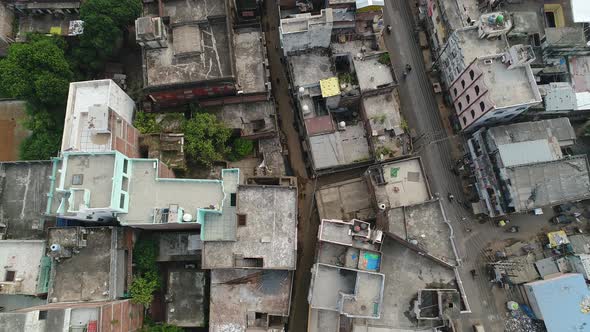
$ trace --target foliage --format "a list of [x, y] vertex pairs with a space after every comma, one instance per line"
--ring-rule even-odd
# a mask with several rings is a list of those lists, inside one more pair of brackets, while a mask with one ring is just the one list
[[158, 244], [155, 240], [151, 239], [144, 238], [140, 238], [136, 243], [134, 247], [133, 254], [133, 263], [135, 264], [136, 274], [142, 275], [146, 274], [150, 272], [157, 272], [157, 264], [156, 262], [159, 251], [158, 248]]
[[252, 141], [241, 138], [236, 138], [233, 142], [231, 147], [231, 151], [228, 157], [230, 160], [234, 161], [242, 159], [252, 153], [254, 149], [254, 145]]
[[231, 135], [231, 130], [217, 120], [214, 115], [206, 113], [196, 113], [191, 119], [186, 121], [183, 126], [183, 130], [185, 138], [185, 151], [188, 156], [198, 163], [209, 167], [214, 161], [222, 159], [227, 152], [226, 144]]
[[14, 43], [9, 46], [8, 56], [0, 61], [0, 94], [7, 97], [23, 99], [36, 106], [43, 106], [50, 109], [57, 106], [62, 106], [66, 100], [70, 80], [74, 77], [65, 56], [64, 51], [61, 47], [63, 40], [51, 37], [32, 36], [30, 43]]
[[19, 147], [20, 160], [47, 160], [57, 155], [60, 148], [62, 128], [50, 113], [44, 110], [37, 109], [33, 110], [31, 106], [28, 109], [28, 117], [22, 125], [33, 133], [23, 140]]
[[135, 128], [137, 128], [139, 132], [143, 134], [154, 133], [160, 132], [161, 128], [159, 124], [156, 119], [156, 114], [137, 111], [133, 124]]
[[142, 5], [139, 0], [87, 0], [82, 3], [80, 10], [80, 17], [84, 22], [84, 32], [80, 37], [80, 42], [78, 47], [73, 50], [74, 57], [77, 61], [80, 68], [92, 71], [99, 71], [104, 65], [106, 61], [115, 51], [117, 43], [122, 37], [123, 30], [137, 18], [141, 13]]
[[139, 276], [135, 276], [131, 284], [130, 289], [131, 298], [133, 303], [142, 304], [145, 308], [149, 308], [153, 299], [153, 292], [157, 289], [159, 285], [157, 275], [154, 278], [153, 273], [149, 273], [144, 277]]
[[391, 63], [390, 60], [390, 55], [387, 51], [379, 56], [378, 62], [385, 65], [389, 65]]
[[184, 329], [180, 327], [164, 323], [165, 324], [157, 324], [151, 323], [145, 324], [145, 322], [144, 321], [144, 325], [140, 332], [184, 332]]

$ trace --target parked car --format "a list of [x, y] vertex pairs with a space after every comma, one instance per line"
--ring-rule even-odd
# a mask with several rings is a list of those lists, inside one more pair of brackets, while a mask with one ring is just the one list
[[576, 221], [577, 218], [576, 217], [564, 214], [559, 214], [553, 218], [553, 222], [556, 224], [568, 224], [573, 222]]

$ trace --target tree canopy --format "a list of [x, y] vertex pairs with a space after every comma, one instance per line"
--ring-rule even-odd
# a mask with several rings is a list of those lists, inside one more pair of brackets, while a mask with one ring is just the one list
[[23, 99], [37, 106], [42, 106], [49, 108], [65, 104], [70, 80], [74, 77], [65, 56], [64, 50], [58, 46], [60, 44], [52, 37], [46, 37], [42, 38], [36, 37], [28, 43], [14, 43], [9, 47], [7, 57], [0, 61], [0, 94], [6, 97]]
[[28, 117], [24, 124], [25, 128], [31, 131], [31, 135], [24, 139], [19, 146], [19, 151], [20, 159], [25, 160], [46, 160], [56, 156], [59, 150], [62, 136], [61, 133], [61, 124], [55, 120], [55, 116], [47, 111], [42, 109], [37, 109], [32, 111], [30, 106], [27, 111]]
[[185, 122], [183, 126], [183, 130], [185, 138], [185, 151], [187, 155], [197, 162], [207, 166], [210, 166], [215, 161], [223, 159], [224, 155], [228, 152], [227, 143], [231, 135], [231, 130], [218, 121], [214, 115], [206, 113], [195, 113], [193, 117]]

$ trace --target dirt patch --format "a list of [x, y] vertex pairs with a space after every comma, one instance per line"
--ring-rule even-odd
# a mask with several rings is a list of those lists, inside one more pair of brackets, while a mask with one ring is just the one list
[[11, 101], [0, 101], [0, 142], [3, 142], [0, 146], [0, 161], [9, 161], [18, 160], [19, 145], [30, 133], [21, 125], [26, 118], [25, 105], [24, 101]]

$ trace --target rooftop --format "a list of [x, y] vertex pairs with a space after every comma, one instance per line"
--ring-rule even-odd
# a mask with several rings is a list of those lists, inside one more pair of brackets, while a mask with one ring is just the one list
[[497, 108], [505, 107], [534, 102], [541, 102], [541, 97], [530, 67], [529, 65], [508, 69], [507, 65], [501, 62], [499, 57], [492, 59], [478, 59], [478, 65], [483, 74], [483, 79], [487, 87], [490, 94], [490, 98]]
[[587, 158], [585, 155], [578, 155], [555, 161], [544, 162], [511, 167], [506, 167], [506, 178], [510, 180], [510, 185], [508, 185], [516, 211], [526, 211], [535, 208], [555, 204], [562, 202], [584, 199], [590, 197], [590, 177]]
[[360, 177], [354, 179], [343, 181], [320, 187], [315, 196], [318, 208], [320, 219], [327, 219], [331, 218], [345, 220], [355, 219], [368, 220], [373, 219], [375, 216], [369, 195], [367, 195], [368, 188], [364, 178]]
[[333, 70], [330, 57], [323, 51], [313, 51], [311, 52], [289, 56], [288, 59], [293, 75], [293, 82], [295, 87], [314, 85], [319, 84], [320, 80], [336, 76]]
[[568, 118], [562, 118], [516, 123], [508, 125], [492, 127], [487, 129], [488, 140], [493, 141], [494, 146], [529, 141], [534, 141], [554, 137], [561, 147], [573, 145], [576, 138], [574, 130]]
[[547, 44], [552, 47], [570, 47], [574, 45], [581, 46], [586, 46], [586, 38], [584, 32], [584, 28], [581, 26], [577, 26], [575, 27], [546, 28], [545, 29], [545, 36]]
[[168, 271], [166, 305], [167, 317], [166, 322], [169, 324], [182, 327], [198, 327], [205, 326], [205, 291], [206, 283], [205, 272], [192, 269], [176, 269]]
[[[45, 255], [46, 242], [42, 240], [0, 240], [0, 275], [4, 276], [2, 282], [0, 282], [0, 294], [12, 294], [35, 295], [42, 292], [38, 290], [38, 282], [41, 283], [40, 273], [41, 269], [41, 260]], [[7, 280], [8, 271], [14, 271], [14, 281]]]
[[348, 246], [356, 248], [360, 248], [369, 250], [378, 251], [382, 233], [370, 228], [370, 224], [361, 220], [353, 219], [347, 222], [345, 221], [333, 219], [322, 219], [318, 234], [318, 239], [323, 242], [327, 242], [344, 246]]
[[588, 317], [590, 310], [590, 291], [585, 282], [584, 277], [580, 274], [565, 274], [557, 277], [545, 280], [541, 280], [525, 284], [525, 289], [528, 296], [533, 296], [535, 305], [532, 306], [533, 310], [538, 318], [543, 319], [548, 331], [565, 331], [572, 329], [579, 331], [590, 331], [588, 324]]
[[372, 54], [361, 58], [353, 57], [353, 62], [361, 91], [368, 91], [393, 85], [394, 81], [391, 67], [383, 64], [379, 62], [379, 58], [380, 54]]
[[102, 80], [77, 82], [70, 83], [63, 134], [61, 152], [72, 151], [95, 152], [113, 150], [112, 145], [113, 138], [111, 134], [117, 132], [116, 126], [121, 126], [121, 121], [110, 121], [109, 111], [114, 112], [128, 124], [132, 124], [135, 103], [115, 82], [109, 79]]
[[227, 104], [209, 109], [214, 114], [228, 127], [232, 128], [241, 129], [241, 136], [253, 136], [264, 135], [276, 132], [276, 122], [275, 105], [273, 100], [265, 101], [243, 103]]
[[4, 142], [0, 148], [0, 162], [5, 161], [13, 161], [19, 159], [19, 147], [22, 141], [29, 136], [29, 131], [25, 128], [24, 123], [27, 116], [26, 109], [26, 101], [10, 100], [0, 101], [0, 141]]
[[144, 49], [144, 58], [146, 87], [153, 87], [176, 84], [199, 82], [216, 79], [233, 77], [232, 60], [232, 50], [228, 36], [225, 1], [209, 2], [205, 0], [170, 0], [162, 2], [163, 17], [170, 16], [170, 21], [167, 47], [155, 49]]
[[[297, 237], [297, 190], [295, 186], [282, 186], [242, 185], [238, 187], [237, 194], [231, 199], [233, 203], [222, 212], [233, 217], [233, 221], [227, 224], [228, 228], [236, 234], [234, 239], [221, 240], [209, 239], [207, 227], [203, 227], [202, 232], [204, 237], [203, 250], [203, 267], [208, 269], [231, 268], [253, 268], [294, 270], [296, 265]], [[212, 224], [219, 221], [205, 221]]]
[[430, 191], [424, 173], [420, 158], [414, 157], [371, 167], [367, 172], [368, 178], [371, 182], [377, 204], [385, 204], [386, 207], [393, 208], [412, 205], [424, 202], [431, 199]]
[[506, 167], [521, 165], [526, 164], [544, 162], [561, 159], [562, 155], [560, 148], [558, 144], [552, 144], [547, 138], [538, 140], [504, 144], [498, 146], [498, 153], [503, 165]]
[[336, 311], [349, 317], [370, 318], [379, 318], [382, 310], [383, 294], [383, 288], [385, 276], [383, 274], [339, 267], [320, 263], [316, 263], [312, 270], [312, 283], [310, 287], [310, 306], [314, 309], [320, 309]]
[[157, 234], [159, 241], [158, 261], [196, 260], [200, 260], [200, 251], [202, 248], [202, 242], [198, 233], [196, 232], [162, 232]]
[[7, 239], [40, 239], [44, 238], [44, 232], [43, 230], [46, 210], [48, 201], [47, 194], [50, 190], [51, 186], [52, 163], [49, 161], [40, 161], [30, 162], [22, 161], [20, 162], [4, 162], [0, 163], [0, 223], [4, 225], [4, 229], [0, 229]]
[[47, 243], [51, 245], [58, 244], [57, 250], [51, 252], [60, 260], [54, 260], [52, 267], [52, 281], [48, 296], [49, 302], [75, 302], [102, 301], [114, 299], [123, 295], [125, 272], [117, 270], [122, 266], [126, 266], [124, 251], [118, 242], [121, 230], [113, 227], [90, 227], [86, 228], [69, 227], [65, 228], [52, 228], [48, 229]]
[[267, 91], [267, 79], [268, 75], [266, 67], [266, 47], [263, 34], [261, 30], [248, 28], [235, 30], [234, 37], [235, 62], [236, 66], [238, 89], [247, 94]]
[[457, 258], [453, 249], [451, 240], [452, 230], [451, 225], [447, 220], [440, 201], [435, 200], [425, 202], [408, 206], [403, 206], [386, 211], [386, 227], [383, 229], [396, 236], [401, 240], [405, 240], [423, 250], [430, 255], [439, 259], [451, 265], [455, 265]]
[[[210, 307], [209, 324], [211, 332], [224, 332], [228, 331], [245, 332], [247, 328], [266, 328], [273, 327], [281, 328], [285, 317], [289, 315], [289, 310], [293, 275], [292, 271], [274, 270], [260, 270], [226, 269], [220, 270], [216, 269], [211, 271]], [[279, 326], [274, 325], [279, 321]]]
[[369, 160], [371, 156], [367, 139], [365, 129], [362, 123], [350, 124], [347, 123], [345, 129], [326, 134], [309, 137], [310, 146], [314, 168], [318, 170], [347, 165]]

